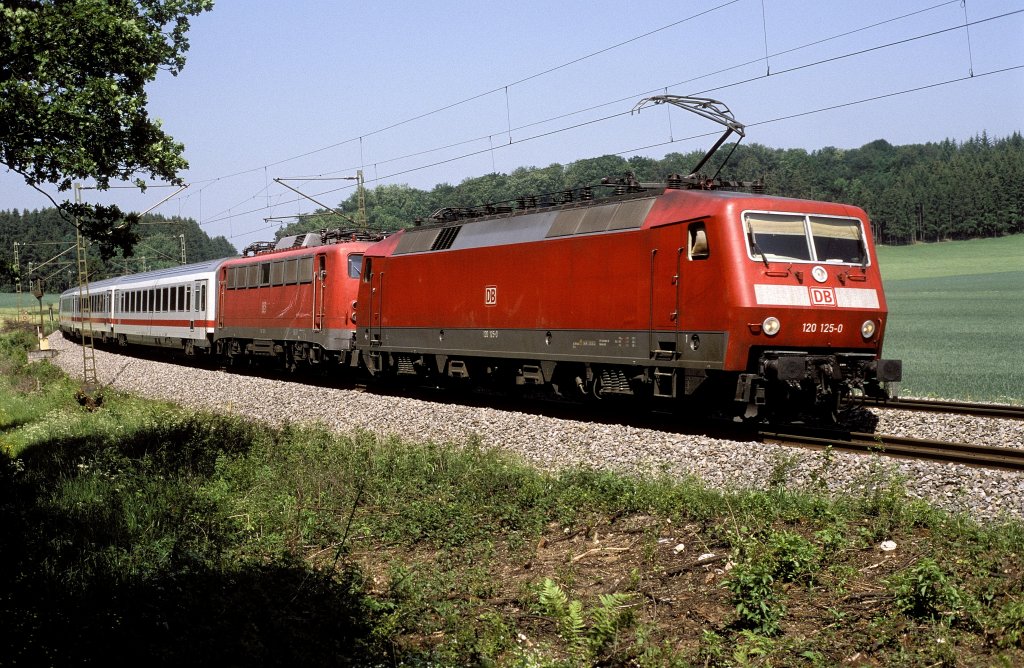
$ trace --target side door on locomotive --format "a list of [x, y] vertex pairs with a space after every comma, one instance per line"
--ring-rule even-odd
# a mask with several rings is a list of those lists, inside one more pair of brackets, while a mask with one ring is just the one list
[[649, 261], [649, 316], [648, 341], [654, 396], [676, 397], [691, 393], [703, 379], [705, 370], [723, 367], [725, 334], [717, 331], [709, 331], [708, 324], [718, 319], [715, 313], [722, 309], [722, 295], [713, 286], [725, 284], [720, 274], [725, 271], [712, 257], [709, 235], [710, 220], [705, 218], [653, 227], [647, 231], [647, 249]]

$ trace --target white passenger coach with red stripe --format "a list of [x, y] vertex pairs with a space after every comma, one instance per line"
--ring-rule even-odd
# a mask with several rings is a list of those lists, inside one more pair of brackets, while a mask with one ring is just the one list
[[217, 293], [217, 271], [225, 259], [209, 261], [98, 281], [89, 283], [87, 296], [76, 288], [63, 292], [60, 301], [60, 329], [67, 335], [80, 340], [87, 312], [93, 336], [98, 342], [117, 342], [122, 345], [139, 344], [183, 349], [186, 354], [192, 354], [197, 349], [209, 349], [213, 342]]

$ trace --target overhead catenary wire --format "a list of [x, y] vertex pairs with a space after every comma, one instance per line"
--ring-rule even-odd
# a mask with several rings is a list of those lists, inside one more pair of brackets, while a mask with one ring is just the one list
[[[763, 120], [746, 123], [747, 128], [760, 126], [861, 104], [935, 88], [975, 79], [1024, 69], [1024, 63], [991, 71], [933, 83], [865, 98]], [[719, 135], [718, 129], [710, 132], [706, 132], [615, 152], [614, 155], [624, 155], [686, 141]], [[433, 163], [389, 174], [378, 178], [383, 180], [488, 152], [489, 148], [464, 154]], [[517, 144], [547, 136], [565, 130], [558, 130], [518, 140]], [[317, 197], [341, 191], [353, 186], [344, 187], [316, 193]], [[581, 124], [586, 125], [618, 116], [629, 115], [628, 111]], [[258, 212], [264, 209], [257, 208], [234, 215], [245, 215]], [[210, 224], [227, 218], [207, 221], [203, 224]], [[268, 228], [259, 228], [245, 234], [251, 234]]]
[[[518, 131], [553, 121], [620, 103], [659, 91], [672, 88], [716, 74], [735, 69], [756, 62], [761, 59], [755, 59], [744, 63], [724, 68], [710, 74], [703, 75], [647, 91], [638, 92], [628, 96], [575, 111], [512, 128], [512, 131]], [[966, 28], [961, 23], [947, 28], [851, 52], [778, 71], [772, 77], [866, 53], [903, 44]], [[952, 0], [928, 8], [905, 14], [826, 38], [813, 41], [806, 44], [781, 51], [770, 55], [775, 56], [790, 53], [834, 39], [847, 36], [865, 30], [951, 4], [961, 0]], [[380, 165], [447, 149], [462, 145], [490, 139], [494, 133], [470, 139], [389, 159], [375, 161], [374, 165]], [[741, 80], [694, 92], [693, 94], [698, 95], [740, 85], [766, 78], [770, 75], [766, 74]], [[974, 24], [981, 23], [1003, 18], [1024, 12], [1023, 9], [975, 21]], [[203, 221], [203, 225], [225, 219], [216, 214], [211, 220]], [[422, 166], [423, 169], [451, 162], [451, 160], [443, 161]], [[326, 173], [334, 173], [356, 169], [355, 166]], [[382, 180], [394, 176], [394, 174], [383, 177], [375, 177], [371, 182]], [[471, 152], [462, 157], [469, 157], [480, 154], [482, 152]], [[598, 119], [596, 120], [607, 120], [615, 115]], [[565, 129], [574, 129], [580, 125], [573, 125]], [[281, 204], [292, 203], [297, 200], [290, 200]], [[243, 201], [250, 201], [251, 197]], [[516, 143], [510, 140], [510, 144]], [[330, 194], [327, 192], [319, 194]]]
[[[622, 101], [635, 99], [638, 96], [660, 90], [666, 89], [669, 87], [661, 87], [648, 91], [644, 91], [636, 93], [632, 95], [620, 98], [581, 110], [571, 112], [546, 119], [529, 123], [514, 127], [511, 126], [511, 121], [510, 102], [506, 98], [506, 127], [502, 133], [506, 133], [510, 136], [508, 145], [537, 138], [543, 136], [548, 136], [562, 131], [566, 131], [596, 122], [615, 117], [618, 114], [614, 114], [582, 123], [574, 124], [548, 132], [532, 135], [522, 138], [514, 138], [512, 135], [521, 131], [526, 128], [533, 127], [572, 116], [597, 110], [609, 106]], [[486, 150], [469, 152], [456, 157], [433, 162], [408, 169], [400, 170], [389, 173], [382, 176], [377, 171], [378, 166], [449, 149], [491, 137], [495, 134], [491, 133], [474, 139], [468, 139], [461, 141], [446, 144], [442, 147], [431, 149], [384, 160], [371, 161], [375, 168], [375, 177], [367, 180], [379, 181], [399, 175], [406, 174], [420, 170], [466, 158], [491, 150], [488, 146]], [[972, 26], [992, 20], [1019, 13], [1024, 10], [1020, 10], [1006, 13], [961, 24], [954, 27], [884, 44], [836, 56], [815, 61], [811, 64], [807, 64], [771, 74], [772, 77], [782, 74], [808, 68], [817, 65], [821, 65], [825, 62], [833, 61], [841, 58], [848, 57], [887, 47], [905, 43], [909, 41], [930, 37], [955, 30], [968, 29]], [[853, 30], [829, 37], [816, 40], [800, 46], [791, 48], [768, 54], [768, 58], [784, 53], [789, 53], [810, 46], [822, 43], [829, 40], [847, 36], [852, 34], [894, 22], [901, 19], [928, 11], [951, 4], [960, 0], [949, 0], [935, 5], [896, 16]], [[224, 216], [215, 214], [207, 220], [202, 220], [202, 214], [200, 218], [204, 226], [226, 219], [228, 217], [236, 217], [257, 211], [264, 210], [277, 206], [282, 206], [297, 202], [299, 200], [287, 200], [282, 197], [273, 199], [274, 204], [270, 205], [271, 196], [267, 194], [267, 207], [242, 211], [234, 214], [234, 210], [238, 209], [245, 202], [251, 201], [253, 197], [247, 198], [238, 204], [228, 208], [229, 216]], [[360, 164], [362, 161], [362, 137], [378, 133], [397, 126], [454, 107], [465, 101], [478, 97], [479, 96], [468, 97], [458, 102], [454, 102], [450, 105], [414, 117], [358, 137], [360, 144]], [[561, 68], [567, 67], [582, 58], [568, 61], [561, 65], [530, 76], [508, 85], [513, 85], [520, 83], [529, 79], [538, 77]], [[671, 86], [677, 86], [706, 77], [742, 67], [749, 64], [742, 64], [719, 70], [716, 72], [689, 79]], [[710, 88], [700, 92], [719, 90], [731, 86], [735, 86], [757, 80], [758, 78], [746, 79]], [[583, 57], [589, 57], [606, 51], [616, 46], [625, 44], [658, 31], [652, 31], [642, 35], [606, 48], [591, 53]], [[200, 183], [208, 183], [198, 190], [201, 204], [204, 189], [218, 179], [209, 180], [209, 181], [203, 180], [194, 181]], [[657, 29], [658, 30], [664, 30], [672, 26], [678, 25], [693, 17], [689, 17], [673, 24]], [[331, 191], [327, 191], [318, 195], [325, 195], [344, 190], [350, 185]], [[344, 142], [336, 142], [322, 149], [325, 150], [336, 147]], [[482, 95], [504, 89], [504, 86], [479, 94]], [[303, 153], [300, 157], [304, 157], [320, 151], [316, 151]], [[288, 161], [288, 159], [281, 161], [267, 164], [269, 165], [281, 164]], [[344, 171], [349, 171], [356, 168], [354, 167], [344, 169]], [[259, 193], [266, 192], [265, 186]], [[345, 141], [345, 142], [355, 140], [355, 138]], [[228, 175], [217, 179], [230, 177]], [[716, 9], [720, 7], [724, 5], [719, 5]], [[235, 238], [232, 233], [231, 238]]]
[[[226, 219], [221, 215], [226, 211], [230, 211], [253, 199], [261, 193], [266, 192], [266, 187], [258, 193], [212, 215], [209, 220], [203, 220], [202, 207], [202, 196], [205, 189], [224, 180], [282, 164], [350, 143], [358, 140], [360, 145], [360, 164], [358, 168], [363, 168], [363, 139], [444, 111], [499, 91], [504, 90], [506, 95], [506, 131], [509, 136], [509, 145], [513, 144], [512, 133], [524, 129], [615, 104], [653, 93], [665, 87], [640, 92], [612, 101], [523, 125], [515, 128], [511, 127], [511, 120], [508, 87], [517, 85], [559, 70], [663, 31], [724, 8], [739, 1], [732, 0], [701, 12], [659, 27], [628, 39], [522, 78], [512, 82], [391, 124], [361, 135], [340, 141], [290, 157], [275, 161], [256, 167], [216, 177], [204, 179], [193, 179], [193, 183], [201, 186], [193, 190], [198, 199], [200, 225], [205, 225]], [[964, 14], [965, 22], [956, 28], [969, 28], [973, 23], [967, 23], [965, 0], [947, 0], [934, 5], [910, 12], [792, 48], [769, 54], [767, 45], [766, 24], [762, 15], [765, 37], [766, 65], [768, 58], [789, 53], [825, 42], [931, 11], [958, 2], [965, 6]], [[485, 135], [479, 138], [467, 140], [390, 159], [373, 161], [373, 165], [384, 164], [481, 140], [492, 135]], [[762, 59], [759, 58], [673, 84], [668, 87], [675, 87], [683, 84], [744, 66]], [[298, 200], [279, 201], [280, 205], [293, 203]], [[273, 209], [269, 195], [266, 209]], [[371, 181], [379, 181], [386, 177], [375, 176]], [[358, 167], [350, 167], [340, 171], [350, 171]], [[181, 199], [188, 200], [192, 195], [184, 195]], [[704, 91], [720, 90], [722, 86]], [[742, 82], [736, 82], [728, 85], [738, 85]], [[424, 169], [433, 165], [425, 165]], [[751, 81], [746, 79], [742, 83]], [[245, 215], [241, 213], [233, 215]]]
[[[763, 60], [760, 57], [664, 86], [635, 93], [609, 101], [510, 128], [509, 134], [525, 129], [605, 107], [629, 101], [661, 91], [687, 84], [698, 80], [744, 67]], [[935, 5], [833, 35], [766, 55], [771, 58], [791, 53], [901, 20], [949, 5], [961, 2], [963, 0], [946, 0]], [[383, 164], [442, 150], [465, 144], [483, 140], [497, 133], [489, 134], [456, 142], [443, 146], [376, 161], [372, 164]], [[327, 174], [351, 171], [358, 167], [352, 166], [317, 175], [322, 176]], [[962, 28], [962, 24], [949, 29], [951, 30]], [[474, 97], [464, 101], [478, 99]], [[359, 160], [363, 161], [362, 152]], [[452, 106], [459, 105], [455, 102]], [[658, 30], [646, 34], [652, 34]]]

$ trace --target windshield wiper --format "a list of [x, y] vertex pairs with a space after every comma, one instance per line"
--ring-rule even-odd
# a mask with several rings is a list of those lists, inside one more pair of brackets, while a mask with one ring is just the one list
[[761, 250], [756, 241], [752, 235], [751, 242], [751, 249], [760, 255], [766, 268], [769, 268], [769, 263], [767, 259], [766, 254]]

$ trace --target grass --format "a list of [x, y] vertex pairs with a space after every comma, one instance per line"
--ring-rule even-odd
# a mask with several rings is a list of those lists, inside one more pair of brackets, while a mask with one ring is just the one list
[[[19, 305], [19, 296], [15, 293], [4, 293], [0, 292], [0, 312], [15, 314]], [[26, 290], [22, 294], [20, 298], [20, 305], [23, 310], [38, 312], [39, 301], [32, 295], [30, 291]], [[44, 294], [42, 301], [44, 309], [52, 304], [55, 305], [59, 302], [59, 294]]]
[[[906, 499], [901, 484], [880, 464], [858, 492], [839, 498], [820, 497], [814, 489], [717, 493], [692, 480], [630, 477], [586, 468], [548, 475], [472, 440], [459, 444], [414, 443], [359, 434], [337, 436], [294, 426], [276, 429], [109, 392], [100, 410], [87, 410], [74, 401], [74, 386], [47, 364], [25, 365], [24, 348], [33, 338], [21, 329], [0, 335], [0, 506], [5, 526], [0, 535], [0, 623], [6, 634], [0, 663], [61, 665], [106, 662], [169, 665], [534, 666], [831, 666], [845, 662], [892, 665], [1019, 665], [1024, 659], [1024, 526], [1014, 521], [983, 526]], [[897, 542], [893, 553], [877, 549], [883, 539]]]
[[1024, 344], [1024, 234], [1011, 237], [878, 249], [890, 312], [884, 355], [904, 360], [904, 379], [900, 392], [907, 395], [1016, 403], [1024, 403], [1024, 367], [1021, 363]]

